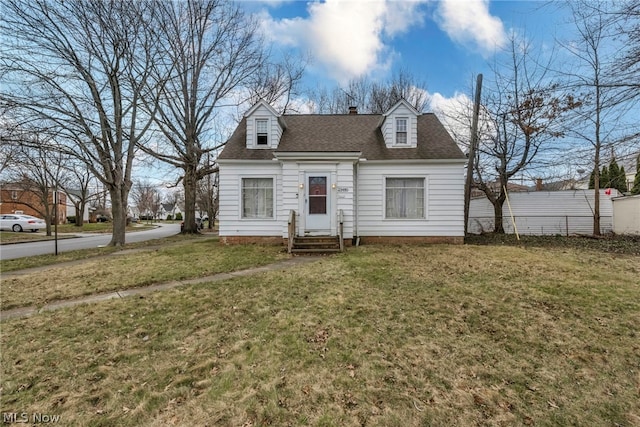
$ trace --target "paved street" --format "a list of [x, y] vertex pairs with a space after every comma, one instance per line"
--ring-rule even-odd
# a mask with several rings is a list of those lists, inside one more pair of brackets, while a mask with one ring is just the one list
[[[52, 239], [51, 241], [22, 243], [16, 244], [0, 245], [0, 259], [12, 259], [30, 256], [48, 254], [53, 254], [55, 250], [55, 243]], [[75, 250], [93, 248], [108, 244], [111, 238], [111, 234], [86, 234], [79, 238], [64, 239], [58, 240], [58, 252], [70, 251]], [[180, 229], [180, 224], [159, 224], [160, 226], [151, 230], [130, 232], [126, 233], [126, 243], [138, 242], [166, 237], [179, 233]]]

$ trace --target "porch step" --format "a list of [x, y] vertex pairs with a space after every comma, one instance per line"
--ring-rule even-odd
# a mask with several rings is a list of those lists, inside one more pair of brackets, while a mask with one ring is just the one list
[[335, 236], [301, 236], [299, 237], [294, 237], [293, 244], [292, 253], [331, 253], [340, 252], [340, 245], [339, 238]]

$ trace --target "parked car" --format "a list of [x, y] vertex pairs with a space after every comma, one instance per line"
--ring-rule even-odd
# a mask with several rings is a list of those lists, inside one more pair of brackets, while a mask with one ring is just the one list
[[34, 232], [47, 227], [43, 219], [28, 215], [9, 214], [5, 214], [0, 216], [0, 229], [5, 230], [10, 230], [16, 232], [21, 232], [25, 230], [30, 230]]

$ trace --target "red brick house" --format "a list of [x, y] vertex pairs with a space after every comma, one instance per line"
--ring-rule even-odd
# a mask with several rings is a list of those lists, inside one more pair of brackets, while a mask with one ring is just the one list
[[[20, 213], [42, 218], [44, 209], [40, 196], [36, 191], [26, 189], [19, 185], [13, 184], [4, 184], [0, 190], [0, 214], [11, 214]], [[66, 195], [58, 190], [57, 211], [58, 209], [58, 224], [63, 224], [67, 222], [66, 211]], [[53, 191], [52, 189], [48, 198], [49, 206], [53, 208]]]

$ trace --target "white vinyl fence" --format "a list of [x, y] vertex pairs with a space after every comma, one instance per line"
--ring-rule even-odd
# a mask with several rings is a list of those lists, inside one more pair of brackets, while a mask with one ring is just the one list
[[[513, 219], [506, 201], [503, 207], [503, 221], [505, 232], [510, 234], [514, 232], [513, 220], [517, 228], [518, 233], [524, 235], [584, 235], [593, 234], [593, 213], [595, 199], [593, 190], [566, 190], [562, 191], [547, 191], [517, 192], [509, 193], [509, 198]], [[486, 232], [492, 232], [494, 227], [494, 216], [493, 205], [484, 197], [478, 197], [470, 201], [468, 232], [474, 234], [480, 234]], [[600, 221], [602, 233], [609, 233], [613, 231], [612, 220], [612, 199], [620, 194], [614, 189], [609, 196], [601, 189], [600, 194]]]
[[620, 197], [612, 199], [613, 205], [613, 231], [617, 234], [621, 234], [640, 235], [640, 195], [636, 195], [634, 196]]

